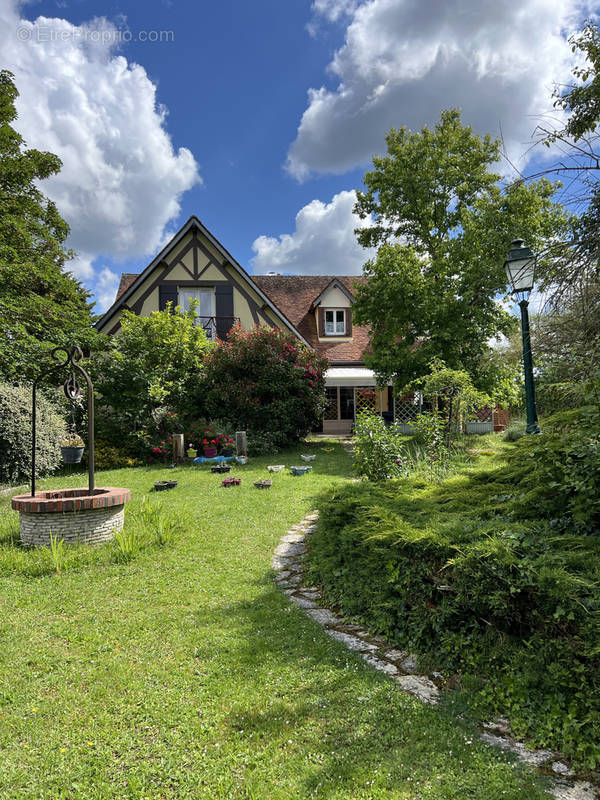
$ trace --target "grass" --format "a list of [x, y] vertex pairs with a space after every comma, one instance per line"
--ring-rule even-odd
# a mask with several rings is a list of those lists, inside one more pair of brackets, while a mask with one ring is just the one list
[[[329, 637], [275, 588], [269, 564], [272, 552], [284, 530], [315, 506], [316, 494], [351, 477], [349, 458], [338, 442], [320, 441], [276, 457], [254, 459], [236, 472], [244, 478], [240, 488], [221, 489], [221, 479], [204, 468], [140, 468], [100, 473], [97, 485], [125, 486], [132, 490], [125, 528], [138, 544], [129, 558], [115, 542], [94, 550], [66, 546], [57, 569], [50, 550], [27, 552], [16, 545], [17, 515], [9, 510], [9, 498], [0, 498], [0, 798], [47, 800], [227, 798], [243, 800], [367, 799], [436, 800], [459, 798], [542, 800], [544, 782], [500, 752], [478, 742], [472, 729], [443, 709], [422, 705]], [[298, 463], [299, 452], [317, 452], [313, 472], [303, 478], [275, 474], [272, 490], [256, 491], [251, 482], [265, 476], [267, 463]], [[168, 476], [180, 481], [175, 491], [154, 494], [153, 481]], [[85, 476], [44, 481], [44, 487], [56, 488], [85, 482]]]

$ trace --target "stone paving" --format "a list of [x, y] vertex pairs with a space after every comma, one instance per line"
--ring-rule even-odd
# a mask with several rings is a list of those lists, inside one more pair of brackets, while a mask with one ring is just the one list
[[[318, 512], [314, 511], [304, 517], [302, 521], [288, 529], [273, 553], [272, 566], [276, 573], [275, 581], [293, 603], [323, 627], [327, 634], [364, 659], [367, 663], [390, 677], [402, 689], [425, 703], [434, 704], [438, 701], [440, 693], [439, 685], [443, 677], [438, 671], [428, 675], [419, 674], [418, 658], [406, 651], [394, 649], [382, 639], [372, 635], [360, 625], [345, 623], [343, 619], [322, 605], [323, 598], [319, 587], [303, 585], [304, 561], [310, 536], [316, 528]], [[502, 718], [484, 725], [480, 737], [486, 744], [499, 747], [512, 753], [520, 760], [547, 774], [551, 773], [556, 776], [550, 794], [558, 800], [597, 800], [599, 796], [594, 786], [586, 781], [574, 780], [574, 773], [560, 758], [558, 754], [545, 750], [528, 750], [524, 744], [510, 737], [510, 722]]]

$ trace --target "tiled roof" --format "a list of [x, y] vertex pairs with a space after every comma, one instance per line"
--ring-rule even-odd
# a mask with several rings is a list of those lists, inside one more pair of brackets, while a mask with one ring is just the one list
[[327, 287], [332, 281], [337, 280], [347, 288], [349, 292], [354, 293], [354, 284], [359, 284], [365, 281], [364, 277], [341, 276], [315, 276], [251, 275], [252, 279], [280, 310], [301, 334], [312, 347], [330, 362], [362, 362], [364, 353], [369, 347], [370, 338], [368, 328], [352, 324], [352, 341], [345, 342], [327, 341], [319, 341], [317, 334], [315, 313], [312, 305], [314, 301]]
[[[363, 355], [369, 346], [370, 338], [368, 329], [354, 324], [352, 328], [352, 341], [340, 342], [333, 340], [327, 342], [319, 341], [317, 334], [315, 312], [312, 305], [316, 298], [335, 280], [343, 284], [350, 293], [354, 294], [354, 284], [364, 283], [365, 278], [357, 276], [316, 276], [252, 275], [250, 277], [292, 324], [311, 346], [330, 362], [363, 362]], [[120, 298], [134, 282], [139, 275], [132, 273], [122, 273], [116, 299]]]
[[138, 277], [140, 275], [137, 273], [122, 273], [121, 276], [120, 282], [115, 300], [115, 302], [126, 292]]

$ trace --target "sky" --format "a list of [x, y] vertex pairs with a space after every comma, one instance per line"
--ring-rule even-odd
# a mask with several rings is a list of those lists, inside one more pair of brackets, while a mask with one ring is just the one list
[[250, 273], [359, 274], [363, 263], [374, 254], [358, 246], [353, 229], [369, 223], [353, 215], [355, 193], [374, 154], [385, 154], [385, 135], [391, 127], [434, 125], [444, 108], [460, 107], [464, 121], [480, 133], [501, 134], [511, 163], [525, 170], [543, 155], [529, 146], [537, 123], [559, 113], [551, 107], [553, 87], [568, 81], [574, 57], [567, 40], [598, 9], [599, 0], [247, 0], [191, 1], [171, 0], [0, 0], [0, 67], [13, 71], [19, 92], [17, 128], [29, 146], [59, 154], [63, 171], [41, 184], [72, 228], [68, 243], [78, 254], [69, 267], [91, 292], [100, 313], [113, 302], [121, 272], [140, 272], [190, 215], [195, 214]]

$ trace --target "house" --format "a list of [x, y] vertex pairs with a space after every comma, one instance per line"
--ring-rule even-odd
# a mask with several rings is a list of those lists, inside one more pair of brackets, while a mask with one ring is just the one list
[[323, 421], [323, 433], [350, 433], [357, 411], [369, 409], [386, 414], [393, 412], [391, 387], [377, 388], [374, 373], [364, 366], [364, 355], [369, 347], [369, 329], [353, 324], [352, 309], [355, 287], [364, 279], [338, 276], [249, 275], [197, 218], [193, 215], [140, 274], [122, 274], [116, 300], [96, 324], [100, 332], [114, 334], [119, 330], [121, 313], [126, 309], [142, 316], [166, 308], [168, 302], [187, 310], [195, 300], [198, 318], [210, 339], [225, 338], [233, 325], [239, 322], [245, 328], [265, 324], [287, 330], [327, 359], [329, 366], [325, 374], [328, 405]]

